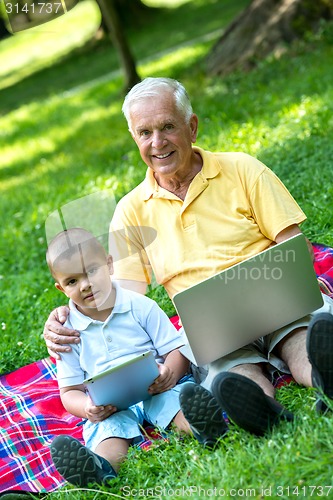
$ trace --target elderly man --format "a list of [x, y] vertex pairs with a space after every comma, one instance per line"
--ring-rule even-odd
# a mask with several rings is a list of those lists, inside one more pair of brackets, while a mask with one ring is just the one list
[[[301, 232], [298, 225], [307, 217], [275, 174], [259, 161], [243, 153], [213, 153], [194, 146], [198, 129], [198, 116], [194, 114], [185, 89], [179, 82], [165, 78], [148, 78], [131, 89], [124, 101], [123, 110], [132, 136], [148, 169], [145, 180], [119, 202], [111, 223], [111, 234], [123, 234], [126, 227], [126, 243], [136, 250], [129, 258], [118, 260], [115, 265], [115, 276], [123, 286], [144, 293], [153, 271], [158, 283], [163, 285], [171, 298], [178, 292], [218, 272], [260, 252]], [[291, 374], [298, 384], [318, 387], [318, 394], [333, 398], [333, 301], [324, 296], [324, 307], [312, 318], [302, 318], [284, 328], [265, 337], [264, 341], [249, 345], [210, 364], [204, 386], [194, 384], [181, 394], [182, 408], [198, 440], [210, 444], [226, 431], [221, 408], [227, 411], [232, 420], [251, 432], [262, 434], [282, 418], [290, 420], [294, 417], [274, 399], [274, 389], [266, 367], [270, 366]], [[78, 339], [75, 332], [66, 330], [60, 325], [65, 319], [66, 311], [61, 309], [52, 312], [45, 326], [44, 335], [50, 353], [60, 353], [69, 348], [68, 344]], [[157, 232], [157, 237], [151, 245], [145, 239], [145, 232], [139, 228], [149, 226]], [[110, 246], [122, 244], [110, 240]]]

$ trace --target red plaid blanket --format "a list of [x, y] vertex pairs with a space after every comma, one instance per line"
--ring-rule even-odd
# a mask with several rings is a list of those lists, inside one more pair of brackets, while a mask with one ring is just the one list
[[13, 489], [34, 492], [47, 492], [55, 490], [65, 483], [54, 467], [49, 452], [49, 446], [55, 435], [67, 433], [81, 440], [82, 435], [82, 427], [76, 427], [76, 423], [81, 420], [67, 413], [60, 401], [55, 371], [55, 364], [51, 359], [47, 358], [19, 369], [9, 374], [0, 377], [0, 397], [1, 419], [0, 450], [0, 492]]
[[[59, 395], [55, 372], [55, 362], [48, 358], [19, 369], [12, 373], [0, 377], [0, 410], [1, 414], [0, 443], [0, 492], [7, 490], [20, 490], [30, 492], [49, 492], [55, 490], [65, 483], [54, 467], [50, 457], [49, 446], [54, 437], [59, 434], [70, 434], [78, 439], [82, 439], [82, 428], [75, 425], [81, 420], [67, 413], [61, 403]], [[333, 249], [320, 245], [314, 245], [315, 257], [315, 268], [321, 288], [324, 292], [333, 297]], [[174, 325], [178, 328], [178, 317], [170, 318]]]
[[333, 248], [328, 247], [324, 245], [318, 244], [314, 244], [313, 246], [315, 257], [314, 267], [318, 280], [322, 292], [328, 295], [333, 298]]

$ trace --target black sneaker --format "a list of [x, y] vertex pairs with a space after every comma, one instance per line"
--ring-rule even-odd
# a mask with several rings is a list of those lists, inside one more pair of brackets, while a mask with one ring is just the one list
[[319, 412], [324, 412], [329, 409], [323, 399], [324, 395], [333, 400], [333, 316], [328, 313], [319, 313], [313, 317], [308, 327], [307, 339], [306, 343], [309, 361], [312, 366], [312, 386], [318, 389], [317, 393], [318, 399], [316, 407]]
[[227, 414], [237, 425], [250, 432], [257, 435], [262, 435], [267, 431], [271, 429], [271, 427], [282, 419], [293, 421], [293, 414], [285, 409], [283, 406], [274, 399], [266, 395], [259, 385], [248, 378], [236, 373], [224, 372], [217, 375], [213, 380], [212, 389], [213, 394], [220, 405], [225, 410]]
[[84, 487], [91, 483], [103, 484], [110, 480], [114, 479], [117, 475], [113, 468], [107, 460], [94, 453], [71, 436], [63, 435], [59, 435], [53, 441], [50, 448], [53, 461], [58, 472], [70, 483], [80, 487]]
[[182, 386], [179, 397], [180, 405], [185, 417], [189, 423], [194, 436], [198, 441], [206, 447], [214, 447], [219, 439], [228, 431], [228, 427], [223, 417], [222, 410], [218, 403], [211, 393], [201, 386], [193, 383], [189, 383]]

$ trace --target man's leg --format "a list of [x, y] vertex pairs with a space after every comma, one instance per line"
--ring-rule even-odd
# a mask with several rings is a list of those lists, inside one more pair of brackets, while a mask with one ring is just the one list
[[262, 435], [274, 425], [282, 419], [293, 420], [293, 414], [289, 412], [279, 403], [274, 398], [275, 389], [264, 373], [261, 364], [244, 364], [235, 366], [227, 372], [221, 373], [215, 377], [212, 386], [212, 392], [221, 407], [226, 411], [228, 416], [238, 425], [248, 431], [258, 435]]
[[[325, 312], [315, 316], [311, 321], [309, 325], [306, 344], [309, 361], [312, 367], [312, 371], [311, 375], [312, 381], [312, 385], [317, 388], [317, 393], [318, 399], [316, 407], [319, 412], [324, 412], [329, 408], [333, 409], [332, 405], [333, 395], [333, 315]], [[328, 399], [331, 400], [328, 406]]]
[[285, 362], [289, 369], [295, 381], [299, 384], [308, 387], [312, 386], [311, 375], [312, 368], [308, 358], [308, 354], [306, 348], [307, 328], [300, 328], [293, 331], [280, 341], [275, 348], [275, 352], [279, 358]]
[[[221, 410], [225, 410], [229, 417], [243, 427], [257, 434], [263, 434], [271, 425], [282, 417], [292, 419], [292, 415], [273, 399], [274, 395], [274, 387], [264, 373], [264, 363], [268, 361], [257, 347], [251, 345], [216, 361], [210, 365], [208, 375], [203, 385], [193, 385], [180, 393], [181, 406], [192, 427], [208, 438], [214, 437], [215, 441], [218, 436], [224, 436], [227, 427], [223, 424]], [[214, 387], [212, 395], [212, 386]]]
[[198, 384], [193, 383], [189, 383], [183, 385], [179, 395], [180, 406], [185, 417], [195, 438], [205, 447], [214, 448], [219, 439], [227, 432], [228, 428], [227, 424], [224, 418], [222, 409], [210, 391]]
[[268, 396], [273, 398], [275, 393], [274, 387], [265, 375], [263, 369], [262, 363], [257, 363], [255, 364], [244, 364], [238, 365], [230, 369], [228, 373], [236, 373], [243, 376], [248, 378], [257, 384], [264, 392]]
[[[274, 351], [286, 365], [297, 383], [308, 387], [313, 386], [317, 388], [318, 400], [317, 407], [318, 411], [325, 411], [327, 407], [324, 401], [323, 394], [333, 400], [333, 316], [327, 312], [314, 315], [307, 328], [296, 328], [285, 336], [275, 347]], [[279, 403], [272, 399], [274, 395], [274, 388], [266, 378], [260, 366], [244, 364], [233, 367], [229, 372], [216, 376], [212, 386], [213, 394], [219, 403], [236, 423], [246, 429], [257, 434], [262, 434], [282, 418], [292, 421], [293, 415], [283, 408]]]
[[[333, 316], [325, 312], [314, 315], [310, 323], [308, 329], [298, 329], [292, 332], [278, 343], [275, 350], [277, 354], [288, 366], [292, 375], [296, 382], [307, 387], [313, 386], [321, 390], [323, 394], [332, 399], [333, 397]], [[316, 408], [326, 410], [326, 405], [319, 403]]]

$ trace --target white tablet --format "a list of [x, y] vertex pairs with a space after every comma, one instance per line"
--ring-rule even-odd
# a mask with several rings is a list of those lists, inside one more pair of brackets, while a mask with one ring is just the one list
[[98, 406], [110, 404], [117, 407], [118, 411], [126, 409], [132, 405], [152, 397], [148, 392], [149, 387], [159, 375], [158, 365], [155, 360], [153, 353], [150, 351], [139, 355], [126, 362], [111, 368], [95, 376], [85, 380], [84, 384], [94, 404]]

